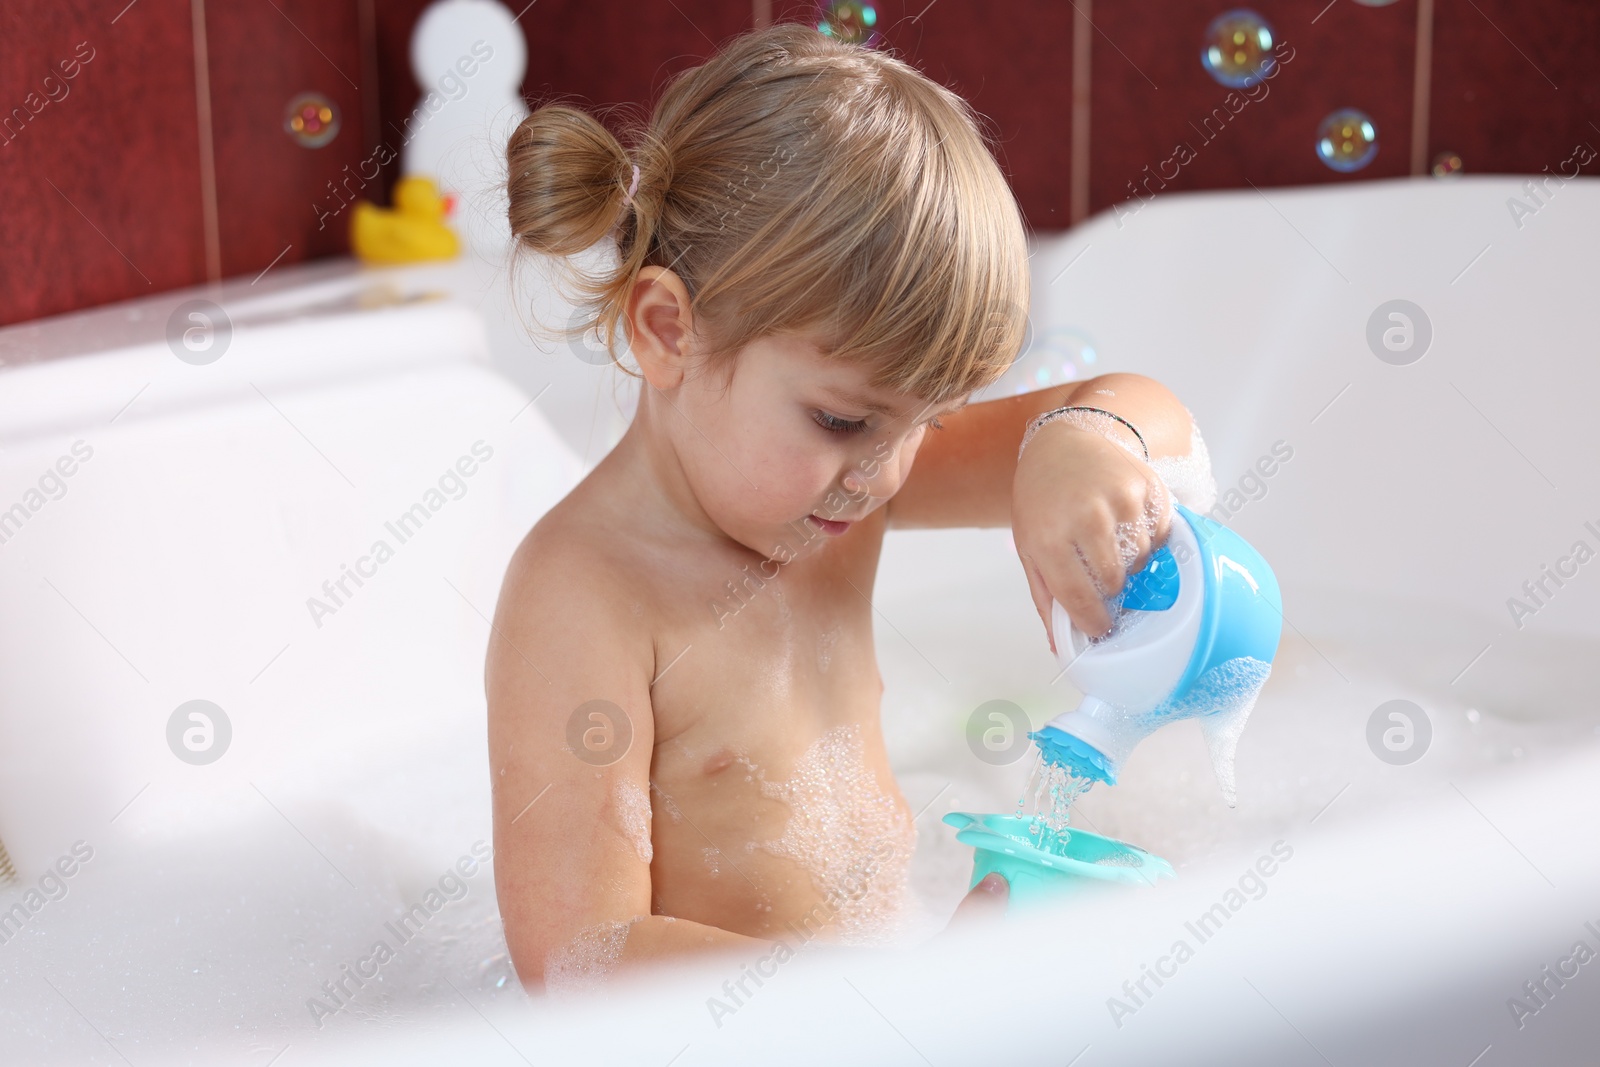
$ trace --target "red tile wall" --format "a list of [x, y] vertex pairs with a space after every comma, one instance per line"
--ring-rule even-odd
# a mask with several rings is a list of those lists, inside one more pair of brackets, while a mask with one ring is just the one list
[[699, 64], [728, 38], [752, 27], [751, 0], [658, 0], [598, 3], [593, 0], [538, 0], [521, 18], [528, 40], [529, 63], [523, 91], [534, 105], [556, 96], [587, 105], [636, 104], [644, 113], [672, 73]]
[[[1600, 6], [1591, 2], [1531, 3], [1526, 0], [1437, 0], [1429, 159], [1442, 150], [1459, 153], [1469, 173], [1558, 173], [1578, 143], [1587, 143], [1591, 154], [1600, 152]], [[1600, 157], [1583, 170], [1586, 174], [1600, 173]], [[1577, 164], [1569, 162], [1564, 169], [1569, 175]]]
[[[0, 258], [0, 325], [198, 283], [211, 276], [195, 63], [194, 9], [203, 8], [214, 148], [216, 274], [236, 277], [347, 250], [347, 213], [319, 229], [317, 204], [381, 141], [398, 146], [400, 124], [420, 99], [409, 69], [409, 34], [428, 0], [135, 0], [25, 0], [1, 6], [0, 171], [6, 254]], [[1354, 181], [1409, 173], [1418, 0], [1371, 8], [1352, 0], [1259, 0], [1256, 7], [1294, 51], [1264, 98], [1250, 102], [1211, 140], [1194, 129], [1229, 93], [1204, 72], [1198, 59], [1205, 24], [1229, 4], [1215, 0], [1013, 0], [1003, 5], [957, 0], [886, 0], [878, 6], [885, 46], [969, 99], [985, 118], [998, 157], [1034, 230], [1057, 230], [1070, 224], [1073, 15], [1080, 10], [1092, 21], [1087, 184], [1091, 212], [1125, 201], [1182, 140], [1196, 153], [1164, 190]], [[1589, 0], [1434, 0], [1427, 155], [1453, 149], [1473, 173], [1557, 171], [1579, 143], [1600, 146], [1600, 6]], [[766, 9], [777, 19], [814, 21], [816, 5], [800, 0], [513, 0], [528, 39], [529, 67], [523, 91], [535, 103], [557, 97], [593, 106], [633, 104], [645, 111], [670, 75], [701, 60]], [[1339, 105], [1361, 107], [1379, 126], [1380, 154], [1353, 176], [1334, 173], [1313, 155], [1315, 125]], [[343, 115], [340, 136], [320, 149], [303, 149], [282, 130], [291, 95], [309, 88], [332, 98]], [[385, 203], [398, 161], [361, 193]]]
[[4, 251], [0, 258], [0, 322], [13, 322], [188, 285], [204, 274], [204, 242], [199, 211], [198, 142], [189, 0], [143, 0], [117, 17], [121, 6], [87, 0], [53, 0], [49, 3], [0, 4], [0, 38], [6, 48], [0, 70], [0, 210], [4, 219]]
[[[1278, 186], [1387, 178], [1408, 174], [1417, 0], [1404, 0], [1379, 8], [1338, 0], [1317, 15], [1327, 1], [1263, 0], [1252, 5], [1274, 30], [1274, 37], [1291, 48], [1257, 100], [1217, 83], [1203, 67], [1199, 57], [1209, 21], [1229, 6], [1213, 0], [1165, 0], [1160, 19], [1150, 18], [1149, 5], [1123, 0], [1099, 0], [1092, 9], [1098, 32], [1093, 56], [1090, 182], [1090, 211], [1099, 211], [1145, 191]], [[1379, 153], [1365, 168], [1347, 175], [1332, 171], [1315, 156], [1316, 129], [1326, 115], [1340, 107], [1357, 107], [1372, 116], [1378, 132]], [[1194, 151], [1194, 158], [1184, 166], [1164, 165], [1181, 143]], [[1205, 121], [1218, 107], [1226, 118]]]
[[[377, 85], [362, 85], [363, 69], [357, 5], [319, 0], [263, 0], [247, 3], [209, 3], [206, 8], [222, 276], [255, 275], [277, 259], [276, 266], [347, 252], [347, 214], [319, 226], [317, 204], [330, 215], [345, 202], [328, 189], [353, 174], [352, 191], [360, 184], [359, 165], [367, 153], [363, 127], [364, 93], [377, 94]], [[340, 115], [340, 130], [333, 140], [319, 148], [304, 148], [283, 129], [289, 100], [307, 90], [333, 101]]]

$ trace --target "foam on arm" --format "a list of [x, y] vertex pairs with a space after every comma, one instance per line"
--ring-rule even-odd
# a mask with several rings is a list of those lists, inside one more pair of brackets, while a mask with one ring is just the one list
[[1197, 423], [1189, 411], [1191, 431], [1189, 452], [1180, 456], [1160, 456], [1150, 460], [1150, 464], [1177, 501], [1195, 512], [1207, 512], [1216, 504], [1217, 486], [1212, 469], [1209, 454]]

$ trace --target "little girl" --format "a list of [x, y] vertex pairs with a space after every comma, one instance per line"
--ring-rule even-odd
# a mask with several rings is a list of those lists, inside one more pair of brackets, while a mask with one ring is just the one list
[[[1110, 629], [1107, 600], [1167, 536], [1168, 494], [1151, 464], [1188, 456], [1193, 429], [1186, 409], [1158, 383], [1126, 373], [967, 407], [968, 395], [999, 378], [1020, 351], [1030, 297], [1026, 237], [1018, 208], [965, 102], [890, 55], [841, 43], [798, 23], [743, 34], [702, 65], [676, 77], [628, 149], [583, 111], [547, 105], [522, 122], [508, 145], [511, 232], [533, 252], [565, 258], [614, 235], [621, 264], [609, 273], [576, 275], [589, 327], [612, 339], [620, 328], [642, 381], [635, 417], [617, 446], [530, 531], [508, 565], [486, 662], [498, 898], [513, 962], [529, 989], [581, 987], [644, 961], [699, 950], [737, 950], [770, 962], [810, 941], [887, 944], [905, 929], [914, 825], [885, 757], [870, 597], [886, 528], [1009, 525], [1052, 648], [1048, 607], [1054, 598], [1089, 635]], [[995, 875], [957, 913], [1003, 906], [1005, 884]]]

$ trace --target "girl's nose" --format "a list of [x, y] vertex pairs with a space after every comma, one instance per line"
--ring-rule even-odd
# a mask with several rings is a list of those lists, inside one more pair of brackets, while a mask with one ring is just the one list
[[894, 496], [898, 490], [905, 471], [904, 465], [892, 459], [888, 461], [877, 461], [872, 463], [873, 470], [870, 475], [859, 466], [846, 471], [839, 482], [847, 494], [858, 499], [870, 496], [876, 500], [886, 500]]

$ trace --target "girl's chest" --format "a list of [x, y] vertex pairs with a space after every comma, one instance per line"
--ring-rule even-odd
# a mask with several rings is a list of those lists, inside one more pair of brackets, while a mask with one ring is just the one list
[[688, 568], [670, 590], [662, 590], [672, 607], [657, 614], [662, 623], [656, 628], [657, 670], [650, 689], [659, 772], [687, 772], [693, 768], [660, 765], [673, 752], [683, 752], [686, 760], [729, 753], [755, 758], [764, 748], [793, 753], [837, 726], [859, 726], [875, 734], [883, 685], [876, 661], [870, 598], [882, 536], [882, 519], [875, 517], [842, 538], [814, 546], [814, 552], [781, 564], [775, 560]]

